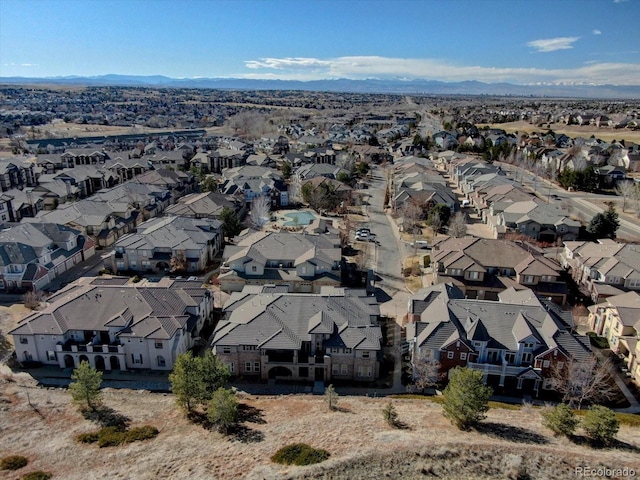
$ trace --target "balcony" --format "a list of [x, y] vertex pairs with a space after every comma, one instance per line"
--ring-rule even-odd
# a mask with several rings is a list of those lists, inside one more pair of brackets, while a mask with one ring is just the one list
[[124, 354], [124, 346], [120, 344], [102, 344], [94, 345], [90, 343], [86, 344], [71, 340], [64, 343], [58, 342], [56, 345], [56, 351], [61, 352], [84, 353], [105, 354], [109, 353]]

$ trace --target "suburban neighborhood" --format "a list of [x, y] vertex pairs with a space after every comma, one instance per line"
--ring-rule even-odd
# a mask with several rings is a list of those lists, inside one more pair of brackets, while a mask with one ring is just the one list
[[[536, 107], [517, 99], [419, 96], [282, 92], [86, 87], [81, 102], [70, 102], [53, 89], [0, 86], [0, 187], [0, 280], [2, 360], [8, 375], [27, 374], [45, 388], [73, 387], [81, 367], [100, 376], [103, 388], [172, 393], [189, 415], [209, 415], [212, 392], [189, 395], [180, 383], [207, 374], [200, 392], [220, 375], [219, 389], [239, 399], [301, 395], [326, 398], [332, 412], [338, 399], [386, 398], [390, 402], [446, 399], [460, 372], [469, 372], [494, 404], [551, 411], [566, 405], [578, 411], [596, 406], [626, 418], [640, 413], [640, 144], [637, 134], [640, 105], [585, 101], [578, 108], [569, 102], [540, 100]], [[562, 126], [585, 127], [584, 135], [564, 135]], [[159, 92], [173, 96], [171, 105], [153, 103]], [[83, 114], [89, 104], [104, 114]]]

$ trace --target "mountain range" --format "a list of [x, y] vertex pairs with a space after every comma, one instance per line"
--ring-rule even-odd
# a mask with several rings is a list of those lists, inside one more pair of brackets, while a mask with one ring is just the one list
[[33, 78], [25, 77], [0, 77], [0, 84], [62, 85], [79, 86], [124, 86], [170, 88], [205, 88], [239, 90], [289, 90], [312, 91], [428, 95], [474, 95], [590, 98], [613, 99], [640, 99], [640, 85], [634, 86], [570, 84], [520, 85], [505, 83], [485, 83], [477, 81], [445, 82], [429, 80], [373, 79], [355, 80], [342, 78], [310, 81], [227, 78], [173, 78], [159, 75], [145, 76], [109, 74], [100, 76], [77, 76]]

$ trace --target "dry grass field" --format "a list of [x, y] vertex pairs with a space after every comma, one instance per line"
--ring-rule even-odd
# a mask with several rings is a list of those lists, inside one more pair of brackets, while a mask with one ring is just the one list
[[[585, 126], [558, 124], [551, 124], [550, 127], [554, 132], [567, 135], [569, 137], [574, 138], [578, 137], [589, 138], [592, 134], [597, 138], [610, 142], [614, 140], [620, 141], [623, 140], [636, 143], [640, 143], [640, 131], [634, 131], [627, 129], [621, 129], [599, 128], [592, 126]], [[536, 132], [546, 132], [549, 128], [542, 128], [524, 121], [495, 124], [488, 124], [492, 128], [504, 129], [507, 133], [520, 132], [525, 132], [529, 133]]]
[[[150, 423], [160, 429], [160, 434], [153, 440], [106, 448], [77, 443], [74, 439], [80, 433], [96, 429], [97, 425], [85, 419], [72, 404], [67, 390], [39, 388], [27, 374], [12, 374], [1, 366], [0, 392], [0, 458], [13, 454], [26, 456], [31, 463], [14, 474], [0, 473], [0, 478], [18, 478], [24, 472], [42, 469], [61, 479], [316, 479], [369, 479], [391, 478], [488, 479], [499, 478], [564, 479], [573, 477], [574, 466], [635, 467], [639, 465], [640, 428], [621, 427], [618, 448], [597, 450], [552, 437], [540, 424], [539, 410], [529, 408], [521, 410], [492, 409], [481, 431], [459, 432], [442, 417], [440, 405], [424, 399], [392, 399], [403, 426], [394, 429], [383, 421], [382, 410], [388, 400], [362, 397], [340, 397], [339, 411], [329, 412], [322, 397], [310, 395], [266, 396], [241, 395], [242, 424], [231, 435], [226, 436], [188, 421], [176, 407], [172, 395], [139, 391], [104, 389], [104, 404], [130, 420], [131, 427]], [[272, 463], [269, 458], [281, 447], [294, 442], [304, 442], [329, 451], [332, 458], [321, 464], [309, 467], [286, 467]]]

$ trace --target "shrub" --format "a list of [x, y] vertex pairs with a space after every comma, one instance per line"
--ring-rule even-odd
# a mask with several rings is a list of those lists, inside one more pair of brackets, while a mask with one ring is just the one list
[[551, 430], [557, 436], [569, 436], [573, 434], [579, 423], [579, 421], [571, 408], [565, 404], [558, 404], [556, 407], [544, 410], [541, 414], [543, 418], [543, 426]]
[[283, 447], [276, 452], [271, 458], [272, 462], [288, 465], [296, 465], [298, 466], [309, 465], [322, 462], [329, 458], [330, 454], [326, 450], [320, 449], [315, 449], [306, 444], [299, 443], [297, 444], [293, 444]]
[[159, 431], [156, 427], [148, 425], [133, 428], [126, 432], [126, 442], [129, 443], [137, 441], [142, 441], [155, 438], [159, 433]]
[[619, 429], [619, 422], [615, 414], [611, 409], [598, 405], [594, 405], [586, 413], [581, 423], [582, 428], [587, 436], [594, 443], [600, 445], [608, 445], [612, 443]]
[[332, 384], [325, 388], [325, 400], [330, 410], [333, 411], [337, 409], [337, 405], [339, 396]]
[[76, 441], [80, 443], [85, 443], [89, 444], [98, 442], [99, 437], [99, 432], [95, 431], [93, 432], [89, 432], [80, 434], [76, 437]]
[[98, 444], [100, 448], [112, 446], [116, 446], [126, 442], [127, 434], [125, 431], [117, 427], [103, 427], [98, 433]]
[[392, 426], [396, 426], [397, 424], [397, 419], [398, 415], [396, 410], [392, 403], [390, 402], [389, 401], [383, 410], [383, 416], [385, 420], [388, 424]]
[[21, 480], [49, 480], [52, 476], [52, 474], [48, 472], [40, 471], [35, 471], [24, 475]]
[[0, 462], [0, 470], [17, 470], [27, 465], [29, 460], [26, 457], [17, 455], [11, 455], [13, 456], [4, 457]]
[[138, 275], [136, 275], [131, 279], [132, 283], [136, 283], [140, 282], [141, 279], [140, 278]]
[[122, 427], [111, 426], [103, 428], [97, 431], [80, 434], [76, 437], [76, 441], [89, 444], [97, 442], [101, 448], [150, 439], [155, 438], [159, 432], [158, 428], [148, 425], [138, 427], [127, 430]]

